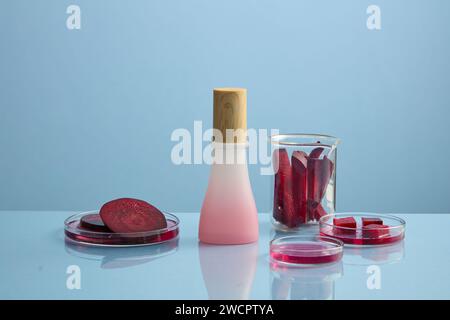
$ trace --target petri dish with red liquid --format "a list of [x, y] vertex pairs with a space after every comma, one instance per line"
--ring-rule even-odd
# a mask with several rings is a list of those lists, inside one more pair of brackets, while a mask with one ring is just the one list
[[160, 229], [142, 232], [124, 233], [116, 233], [109, 230], [102, 222], [98, 211], [92, 211], [74, 215], [66, 219], [64, 223], [65, 227], [64, 231], [67, 239], [79, 243], [88, 245], [121, 247], [126, 246], [139, 246], [159, 244], [169, 241], [178, 237], [179, 231], [179, 220], [175, 215], [168, 213], [163, 213], [167, 222], [167, 227]]
[[388, 245], [396, 243], [404, 239], [405, 235], [405, 228], [406, 222], [401, 218], [391, 215], [387, 215], [364, 213], [340, 213], [336, 214], [329, 214], [322, 217], [319, 222], [320, 235], [334, 238], [342, 241], [345, 245], [360, 246], [371, 246]]
[[337, 262], [341, 260], [343, 253], [343, 244], [340, 240], [333, 238], [317, 235], [292, 235], [273, 239], [270, 243], [270, 258], [279, 264], [282, 264], [290, 266], [308, 266], [320, 264], [328, 264]]

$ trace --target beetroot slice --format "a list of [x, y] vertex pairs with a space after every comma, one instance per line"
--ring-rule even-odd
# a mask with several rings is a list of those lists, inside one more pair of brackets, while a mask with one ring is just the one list
[[320, 203], [324, 195], [334, 169], [334, 165], [326, 156], [322, 159], [308, 158], [308, 179], [309, 183], [308, 187], [309, 195], [309, 199], [313, 200], [316, 202]]
[[320, 203], [319, 203], [317, 207], [315, 209], [314, 213], [316, 220], [320, 220], [320, 218], [328, 214], [326, 210], [324, 209]]
[[285, 192], [283, 200], [283, 211], [285, 224], [290, 228], [294, 228], [299, 226], [301, 223], [300, 218], [296, 213], [295, 209], [293, 196], [292, 192]]
[[307, 165], [307, 159], [308, 157], [306, 153], [302, 151], [294, 151], [292, 155], [292, 159], [294, 159], [294, 158], [300, 162], [305, 169]]
[[389, 226], [386, 225], [372, 224], [363, 227], [363, 237], [366, 238], [380, 238], [389, 235]]
[[294, 202], [296, 213], [301, 223], [305, 223], [307, 220], [307, 162], [307, 153], [300, 151], [294, 151], [292, 155], [292, 177], [293, 175], [292, 187]]
[[289, 160], [289, 157], [285, 157], [287, 158], [283, 161], [283, 165], [279, 168], [282, 168], [280, 173], [281, 175], [281, 182], [283, 185], [283, 198], [282, 207], [283, 219], [286, 225], [291, 228], [295, 228], [301, 224], [300, 217], [296, 214], [294, 197], [293, 192], [292, 185], [293, 181], [292, 170]]
[[300, 220], [295, 211], [293, 194], [292, 193], [292, 172], [288, 154], [286, 149], [279, 149], [274, 152], [275, 168], [277, 172], [275, 176], [274, 201], [274, 209], [273, 215], [276, 220], [290, 227], [295, 227], [300, 224]]
[[[308, 201], [316, 203], [321, 203], [321, 202], [334, 170], [334, 163], [325, 156], [323, 159], [313, 158], [309, 157], [307, 163], [308, 195]], [[313, 212], [310, 210], [308, 210], [308, 220], [316, 219]]]
[[308, 211], [311, 215], [311, 217], [318, 221], [322, 217], [328, 213], [326, 211], [320, 203], [317, 203], [312, 201], [308, 201]]
[[280, 149], [276, 149], [273, 154], [273, 169], [275, 173], [274, 182], [274, 191], [273, 214], [273, 218], [280, 223], [284, 223], [283, 218], [282, 208], [283, 198], [283, 186], [281, 177], [279, 172], [280, 160], [280, 154], [286, 152], [286, 149], [281, 149], [285, 151], [280, 151]]
[[[340, 227], [338, 228], [334, 228], [334, 233], [337, 235], [352, 235], [356, 233], [356, 229], [357, 225], [356, 220], [352, 217], [346, 217], [342, 218], [335, 218], [333, 219], [333, 223], [336, 227]], [[349, 228], [347, 229], [344, 228]]]
[[309, 156], [310, 158], [319, 159], [324, 149], [325, 148], [319, 147], [314, 149], [310, 152]]
[[333, 173], [334, 167], [334, 165], [331, 160], [330, 160], [325, 156], [321, 161], [319, 165], [318, 171], [315, 172], [316, 175], [315, 178], [317, 181], [318, 196], [322, 199], [325, 193], [330, 180]]
[[356, 220], [352, 217], [345, 217], [341, 218], [335, 218], [333, 219], [333, 223], [335, 226], [349, 228], [355, 228], [356, 230], [357, 223], [356, 225]]
[[97, 232], [111, 232], [111, 231], [103, 222], [99, 214], [87, 214], [80, 219], [79, 227], [83, 229], [84, 229]]
[[121, 198], [119, 199], [113, 200], [104, 204], [100, 210], [100, 215], [106, 226], [114, 232], [119, 233], [143, 232], [161, 229], [167, 227], [167, 223], [164, 214], [153, 206], [146, 202], [141, 200], [129, 198]]
[[382, 219], [379, 218], [363, 217], [360, 219], [362, 220], [362, 224], [363, 226], [374, 225], [383, 225], [383, 223]]

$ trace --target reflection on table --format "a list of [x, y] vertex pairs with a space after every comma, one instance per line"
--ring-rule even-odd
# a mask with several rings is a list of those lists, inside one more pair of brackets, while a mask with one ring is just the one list
[[403, 260], [405, 254], [404, 243], [405, 239], [401, 241], [391, 245], [381, 246], [345, 246], [344, 251], [344, 255], [343, 260], [345, 265], [359, 265], [363, 266], [372, 265], [379, 265], [397, 263]]
[[100, 261], [100, 266], [102, 269], [125, 268], [150, 262], [176, 252], [178, 247], [178, 238], [159, 244], [145, 246], [127, 247], [107, 247], [86, 245], [77, 243], [69, 239], [65, 239], [65, 249], [68, 254], [83, 259]]
[[334, 287], [335, 281], [343, 275], [343, 266], [342, 261], [335, 263], [321, 266], [301, 267], [287, 267], [282, 264], [272, 261], [270, 266], [271, 272], [271, 289], [272, 299], [277, 300], [334, 300]]
[[199, 259], [203, 278], [208, 294], [209, 299], [249, 299], [249, 297], [255, 274], [258, 256], [258, 247], [257, 243], [242, 245], [211, 245], [199, 243], [198, 249], [199, 251]]

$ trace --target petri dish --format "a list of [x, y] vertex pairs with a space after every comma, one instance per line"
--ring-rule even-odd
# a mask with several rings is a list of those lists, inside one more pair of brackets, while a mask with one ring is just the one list
[[88, 221], [95, 221], [95, 215], [98, 215], [98, 211], [91, 211], [80, 213], [67, 218], [64, 223], [65, 225], [64, 230], [66, 238], [78, 243], [89, 245], [118, 247], [129, 246], [139, 246], [160, 244], [171, 240], [177, 238], [179, 233], [179, 220], [175, 215], [168, 213], [164, 213], [167, 223], [167, 227], [161, 229], [143, 232], [125, 233], [115, 233], [108, 230], [102, 230], [98, 223], [92, 224], [96, 227], [91, 228], [89, 224], [84, 223], [88, 216]]
[[[337, 214], [329, 214], [322, 217], [319, 222], [320, 235], [334, 238], [340, 240], [346, 245], [361, 246], [390, 245], [398, 242], [404, 239], [405, 235], [405, 227], [406, 223], [403, 219], [390, 215], [386, 215], [366, 213], [339, 213]], [[334, 223], [335, 219], [341, 219], [344, 218], [354, 219], [356, 223], [356, 227], [339, 226]], [[379, 221], [383, 226], [377, 226], [377, 224], [365, 225], [363, 223], [363, 219], [367, 221]]]
[[277, 262], [278, 264], [290, 266], [308, 266], [321, 264], [334, 263], [341, 260], [343, 253], [343, 242], [337, 239], [318, 235], [292, 235], [273, 239], [270, 243], [270, 256], [271, 260]]

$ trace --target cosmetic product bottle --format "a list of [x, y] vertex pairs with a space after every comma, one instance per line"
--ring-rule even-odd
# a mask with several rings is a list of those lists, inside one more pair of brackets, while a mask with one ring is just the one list
[[219, 88], [214, 90], [214, 96], [212, 158], [212, 163], [208, 185], [201, 211], [199, 227], [199, 238], [201, 242], [212, 244], [240, 244], [256, 242], [258, 238], [258, 224], [257, 211], [248, 174], [247, 161], [247, 125], [246, 112], [247, 106], [246, 89], [234, 88]]

